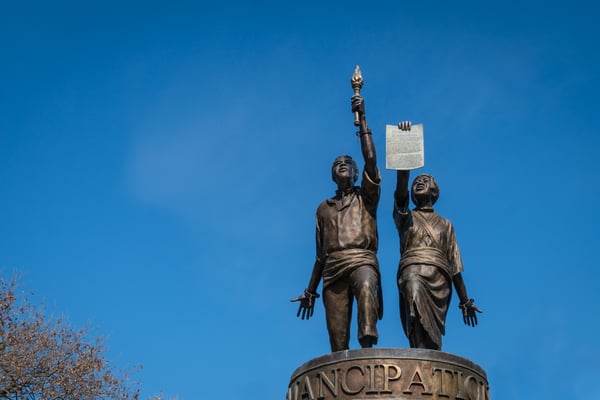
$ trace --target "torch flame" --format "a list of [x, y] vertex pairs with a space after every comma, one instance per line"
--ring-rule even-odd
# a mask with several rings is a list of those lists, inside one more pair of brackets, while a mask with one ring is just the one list
[[359, 66], [357, 65], [356, 65], [354, 73], [351, 78], [351, 81], [353, 88], [355, 85], [360, 87], [363, 83], [363, 79], [361, 71]]

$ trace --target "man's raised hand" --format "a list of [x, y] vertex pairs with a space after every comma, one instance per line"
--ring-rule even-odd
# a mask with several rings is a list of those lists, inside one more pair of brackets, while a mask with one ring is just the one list
[[353, 112], [357, 112], [361, 115], [364, 115], [365, 112], [364, 101], [363, 97], [357, 94], [353, 95], [351, 99], [352, 109]]

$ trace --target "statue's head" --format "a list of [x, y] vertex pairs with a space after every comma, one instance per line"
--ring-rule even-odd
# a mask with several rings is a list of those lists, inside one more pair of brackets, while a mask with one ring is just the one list
[[339, 185], [342, 181], [350, 179], [352, 185], [357, 181], [359, 172], [356, 162], [350, 156], [346, 155], [341, 155], [336, 158], [333, 163], [331, 170], [332, 174], [332, 178], [334, 182]]
[[439, 188], [433, 176], [426, 174], [421, 174], [414, 179], [411, 190], [411, 197], [413, 202], [417, 207], [425, 205], [430, 201], [432, 206], [439, 199]]

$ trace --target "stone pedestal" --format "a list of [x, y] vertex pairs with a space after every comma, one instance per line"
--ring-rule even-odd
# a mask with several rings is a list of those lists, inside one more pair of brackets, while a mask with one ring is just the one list
[[292, 375], [285, 400], [354, 400], [381, 399], [396, 400], [419, 399], [444, 400], [489, 400], [490, 396], [486, 373], [476, 364], [464, 358], [451, 354], [433, 350], [396, 348], [369, 348], [341, 351], [322, 356], [309, 361], [298, 368]]

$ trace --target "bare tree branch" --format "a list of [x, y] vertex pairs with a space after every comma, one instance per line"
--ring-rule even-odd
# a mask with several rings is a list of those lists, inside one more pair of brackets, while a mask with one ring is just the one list
[[126, 400], [137, 400], [139, 396], [139, 385], [128, 381], [127, 373], [116, 369], [105, 358], [105, 342], [101, 337], [90, 342], [86, 329], [74, 330], [61, 319], [46, 319], [42, 308], [32, 305], [26, 296], [16, 298], [16, 280], [6, 281], [0, 277], [0, 399], [15, 400], [50, 400], [73, 399], [90, 400], [103, 399]]

